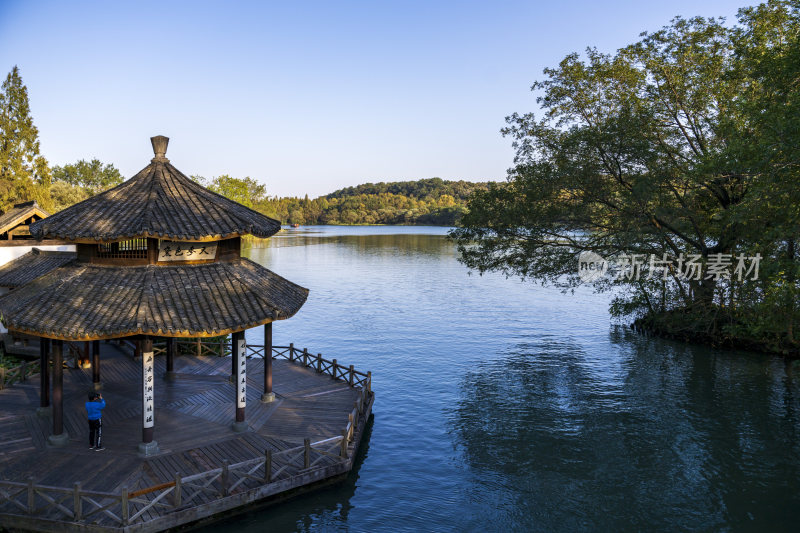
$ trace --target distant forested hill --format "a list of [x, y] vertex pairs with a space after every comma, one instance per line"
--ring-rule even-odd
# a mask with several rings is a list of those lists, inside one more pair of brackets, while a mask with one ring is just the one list
[[312, 224], [402, 224], [425, 225], [454, 225], [465, 211], [466, 200], [474, 190], [487, 190], [487, 182], [449, 181], [438, 178], [431, 178], [413, 181], [369, 183], [338, 190], [330, 194], [315, 199], [303, 198], [267, 198], [254, 204], [254, 208], [285, 223]]
[[326, 196], [327, 199], [364, 195], [394, 194], [419, 199], [430, 200], [439, 198], [448, 194], [458, 201], [464, 201], [475, 189], [486, 189], [487, 184], [464, 181], [446, 181], [439, 178], [430, 178], [411, 181], [370, 183], [340, 189]]

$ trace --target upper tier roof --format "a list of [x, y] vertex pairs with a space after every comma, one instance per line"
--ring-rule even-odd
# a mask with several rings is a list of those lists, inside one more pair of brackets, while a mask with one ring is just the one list
[[155, 154], [150, 164], [132, 178], [114, 188], [99, 194], [31, 225], [31, 234], [38, 239], [51, 238], [82, 242], [111, 242], [148, 237], [182, 241], [208, 241], [250, 234], [264, 238], [272, 236], [280, 230], [279, 222], [209, 190], [189, 178], [169, 163], [165, 156], [168, 138], [158, 136], [151, 138]]

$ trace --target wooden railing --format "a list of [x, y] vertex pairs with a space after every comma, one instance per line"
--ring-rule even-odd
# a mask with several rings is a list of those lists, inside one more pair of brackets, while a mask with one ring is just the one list
[[[355, 370], [353, 365], [343, 365], [338, 363], [337, 359], [325, 359], [320, 353], [314, 354], [310, 353], [306, 347], [301, 350], [290, 343], [289, 346], [272, 346], [272, 359], [284, 359], [314, 370], [318, 373], [326, 374], [338, 380], [346, 382], [353, 387], [362, 387], [371, 392], [371, 373]], [[227, 355], [232, 354], [232, 345], [224, 338], [218, 341], [198, 340], [185, 341], [177, 340], [176, 345], [190, 348], [190, 352], [197, 355], [219, 356], [220, 353]], [[252, 344], [245, 344], [247, 358], [257, 357], [264, 358], [264, 345]], [[162, 342], [154, 342], [154, 355], [162, 355], [166, 353], [166, 344]], [[134, 346], [134, 342], [122, 340], [132, 349]]]
[[308, 483], [318, 480], [312, 475], [332, 466], [343, 465], [351, 458], [353, 441], [359, 422], [370, 396], [365, 392], [359, 398], [342, 435], [315, 442], [305, 439], [303, 445], [279, 451], [266, 450], [263, 456], [232, 464], [225, 460], [217, 468], [186, 476], [176, 473], [173, 480], [133, 491], [125, 486], [117, 493], [85, 490], [79, 481], [70, 488], [38, 485], [29, 477], [26, 483], [0, 480], [0, 514], [34, 516], [51, 520], [77, 522], [85, 525], [126, 526], [139, 522], [144, 522], [191, 507], [198, 511], [223, 498], [256, 489], [269, 489], [271, 484], [276, 487], [275, 493], [280, 492], [278, 484], [297, 475], [311, 474]]
[[[223, 337], [219, 340], [200, 339], [194, 340], [176, 340], [176, 349], [180, 352], [182, 347], [184, 352], [188, 352], [197, 355], [215, 356], [222, 357], [231, 355], [231, 345], [227, 337]], [[159, 344], [163, 354], [166, 352], [166, 344]]]
[[[40, 360], [36, 359], [37, 360], [25, 361], [14, 367], [8, 368], [0, 367], [0, 390], [9, 387], [15, 383], [24, 381], [40, 372]], [[83, 358], [83, 352], [82, 343], [64, 342], [64, 361], [68, 367], [77, 368], [79, 359]]]
[[[69, 488], [35, 484], [31, 477], [25, 483], [0, 480], [0, 513], [93, 525], [120, 527], [142, 523], [190, 508], [198, 512], [229, 496], [250, 491], [259, 491], [271, 495], [270, 488], [275, 487], [274, 494], [283, 490], [278, 485], [295, 476], [309, 474], [308, 482], [324, 479], [323, 470], [331, 466], [344, 465], [353, 458], [358, 430], [367, 420], [367, 411], [374, 396], [371, 389], [371, 372], [363, 373], [317, 354], [313, 356], [307, 349], [299, 350], [292, 343], [288, 346], [273, 346], [272, 358], [281, 358], [360, 388], [359, 395], [340, 435], [312, 443], [307, 437], [302, 445], [280, 451], [266, 450], [263, 456], [232, 464], [225, 460], [217, 467], [200, 473], [184, 476], [177, 473], [171, 481], [135, 490], [124, 487], [117, 493], [85, 490], [79, 481]], [[30, 362], [5, 371], [3, 383], [14, 383], [6, 379], [24, 379], [38, 371], [38, 362]], [[264, 345], [247, 345], [247, 357], [264, 357]]]
[[[371, 392], [371, 372], [363, 372], [355, 370], [353, 365], [343, 365], [338, 363], [337, 359], [328, 360], [319, 353], [315, 354], [310, 353], [306, 348], [298, 349], [291, 342], [289, 346], [272, 346], [272, 359], [284, 359], [314, 370], [318, 373], [326, 374], [335, 379], [346, 382], [352, 387], [363, 387], [367, 392]], [[246, 344], [247, 357], [264, 357], [264, 345]]]
[[0, 390], [10, 386], [17, 382], [25, 381], [27, 378], [39, 373], [40, 369], [40, 363], [37, 359], [36, 361], [25, 361], [14, 367], [8, 368], [0, 367]]
[[[188, 354], [200, 356], [209, 356], [222, 357], [231, 355], [231, 343], [224, 337], [219, 340], [195, 339], [176, 339], [176, 355], [181, 355]], [[166, 342], [162, 340], [155, 340], [153, 343], [153, 352], [157, 356], [166, 354]], [[125, 346], [135, 351], [137, 342], [126, 339], [121, 339], [116, 341], [121, 346]]]

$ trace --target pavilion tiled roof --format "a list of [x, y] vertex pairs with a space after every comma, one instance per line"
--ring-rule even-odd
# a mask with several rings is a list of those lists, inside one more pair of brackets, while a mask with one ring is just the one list
[[162, 136], [151, 138], [156, 155], [147, 166], [132, 178], [114, 188], [99, 194], [31, 225], [31, 234], [38, 239], [50, 238], [82, 242], [110, 242], [149, 237], [181, 241], [204, 241], [235, 237], [250, 234], [263, 238], [269, 237], [281, 230], [279, 222], [205, 188], [182, 173], [164, 157], [168, 139]]
[[71, 262], [76, 258], [76, 252], [44, 251], [34, 247], [31, 251], [5, 264], [0, 267], [0, 287], [15, 288], [27, 284], [35, 279]]
[[30, 202], [19, 203], [0, 216], [0, 234], [5, 232], [32, 216], [37, 216], [41, 218], [49, 217], [49, 214], [40, 207], [36, 201], [28, 201]]
[[175, 337], [215, 336], [242, 330], [275, 320], [289, 318], [297, 312], [307, 299], [308, 291], [246, 258], [234, 261], [190, 265], [164, 266], [151, 265], [122, 267], [77, 263], [58, 268], [0, 298], [0, 313], [7, 328], [25, 333], [62, 340], [96, 340], [140, 334]]

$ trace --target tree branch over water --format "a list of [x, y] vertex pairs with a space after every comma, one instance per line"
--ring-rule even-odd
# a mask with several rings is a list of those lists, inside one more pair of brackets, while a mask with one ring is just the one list
[[570, 53], [557, 67], [545, 69], [544, 78], [533, 85], [541, 112], [510, 115], [504, 132], [517, 152], [507, 182], [473, 194], [461, 227], [450, 234], [460, 249], [462, 263], [480, 272], [495, 271], [570, 288], [582, 282], [578, 274], [578, 253], [592, 251], [610, 260], [632, 254], [698, 256], [705, 270], [715, 257], [763, 256], [758, 280], [704, 275], [679, 281], [680, 271], [642, 280], [607, 276], [594, 281], [597, 290], [619, 289], [611, 309], [615, 316], [633, 316], [668, 334], [690, 339], [696, 330], [710, 331], [709, 342], [731, 345], [743, 339], [760, 348], [797, 354], [793, 331], [798, 321], [798, 259], [795, 250], [800, 231], [797, 182], [800, 139], [800, 14], [796, 2], [774, 1], [740, 10], [737, 26], [726, 25], [722, 19], [681, 18], [608, 56], [590, 47], [583, 56]]

